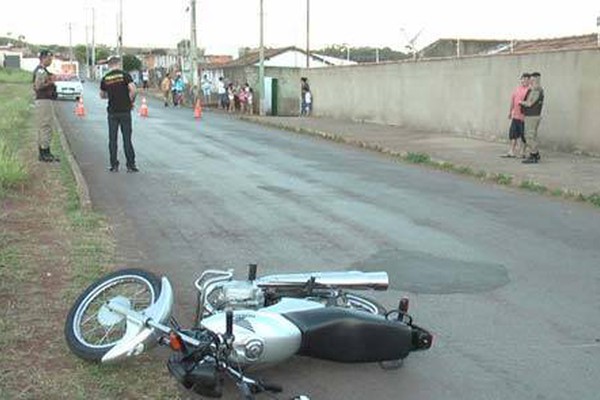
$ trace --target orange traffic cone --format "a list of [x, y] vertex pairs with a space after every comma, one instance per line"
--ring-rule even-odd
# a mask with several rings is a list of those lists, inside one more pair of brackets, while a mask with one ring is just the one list
[[148, 117], [148, 107], [147, 102], [145, 97], [143, 97], [141, 107], [140, 105], [139, 115], [143, 117]]
[[196, 119], [200, 119], [202, 115], [202, 109], [200, 100], [199, 98], [196, 102], [196, 104], [194, 110], [194, 118]]
[[77, 102], [75, 109], [75, 113], [76, 115], [81, 117], [85, 116], [85, 110], [82, 96], [80, 96]]

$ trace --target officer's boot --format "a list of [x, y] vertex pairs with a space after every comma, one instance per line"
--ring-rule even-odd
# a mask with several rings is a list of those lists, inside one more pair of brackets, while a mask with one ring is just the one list
[[50, 152], [50, 147], [48, 147], [48, 155], [52, 160], [52, 161], [56, 162], [60, 162], [60, 158], [57, 157], [59, 156], [56, 156]]
[[44, 161], [44, 153], [45, 155], [44, 149], [43, 149], [40, 147], [38, 147], [39, 153], [38, 160], [40, 161]]

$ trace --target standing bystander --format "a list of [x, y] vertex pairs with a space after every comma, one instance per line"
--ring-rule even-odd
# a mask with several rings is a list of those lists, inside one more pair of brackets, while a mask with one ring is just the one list
[[171, 80], [170, 75], [171, 74], [167, 73], [166, 74], [162, 81], [160, 86], [162, 94], [163, 94], [164, 106], [168, 108], [171, 89]]
[[59, 161], [59, 158], [53, 155], [50, 150], [52, 134], [53, 108], [53, 102], [56, 98], [56, 87], [54, 81], [54, 76], [47, 69], [51, 64], [53, 60], [53, 53], [45, 49], [40, 51], [39, 56], [40, 64], [33, 70], [33, 86], [35, 93], [35, 104], [38, 138], [39, 160], [45, 162]]
[[212, 83], [210, 79], [208, 78], [207, 74], [204, 74], [201, 83], [201, 88], [203, 96], [203, 101], [205, 105], [208, 105], [210, 101], [211, 94], [212, 88]]
[[142, 78], [143, 90], [147, 91], [149, 87], [149, 71], [146, 69], [145, 68], [142, 72]]
[[132, 142], [132, 126], [131, 111], [135, 101], [136, 89], [131, 76], [126, 72], [121, 69], [121, 58], [117, 56], [111, 56], [108, 60], [109, 71], [102, 79], [100, 85], [100, 96], [105, 99], [108, 98], [108, 105], [107, 109], [108, 115], [110, 170], [112, 172], [118, 172], [119, 167], [119, 163], [117, 155], [118, 131], [120, 126], [122, 135], [124, 151], [126, 158], [127, 172], [138, 172], [135, 161], [135, 154]]
[[501, 157], [510, 158], [515, 158], [517, 155], [517, 150], [519, 139], [522, 143], [521, 154], [525, 156], [527, 144], [524, 133], [524, 119], [525, 117], [522, 108], [521, 103], [527, 96], [529, 89], [530, 73], [522, 73], [520, 80], [520, 85], [516, 87], [512, 93], [508, 117], [511, 121], [509, 132], [510, 147], [507, 154], [506, 154]]
[[307, 111], [306, 96], [307, 93], [310, 93], [310, 86], [306, 77], [301, 77], [301, 107], [300, 114], [303, 115], [307, 115]]

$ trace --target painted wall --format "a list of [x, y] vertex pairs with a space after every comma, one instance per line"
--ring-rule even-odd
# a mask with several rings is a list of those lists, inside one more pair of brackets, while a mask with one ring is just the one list
[[[308, 76], [314, 100], [314, 115], [398, 125], [412, 129], [480, 137], [495, 140], [506, 140], [509, 123], [508, 116], [510, 96], [522, 72], [540, 71], [546, 96], [540, 133], [543, 145], [568, 151], [581, 150], [600, 155], [600, 50], [582, 50], [520, 55], [500, 55], [496, 56], [413, 61], [301, 70], [301, 75]], [[284, 81], [291, 87], [285, 89], [286, 94], [294, 91], [299, 98], [299, 78]]]

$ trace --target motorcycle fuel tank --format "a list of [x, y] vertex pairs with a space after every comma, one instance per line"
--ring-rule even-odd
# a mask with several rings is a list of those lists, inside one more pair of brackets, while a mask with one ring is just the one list
[[[242, 310], [234, 312], [233, 319], [234, 351], [230, 357], [233, 362], [246, 366], [260, 366], [278, 363], [294, 355], [300, 348], [302, 337], [301, 331], [292, 323], [284, 317], [277, 313], [261, 310]], [[223, 334], [226, 329], [226, 313], [219, 313], [202, 320], [202, 325], [215, 332]]]

